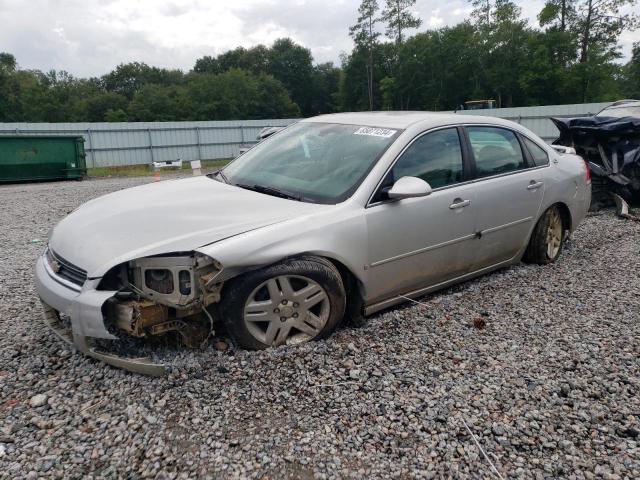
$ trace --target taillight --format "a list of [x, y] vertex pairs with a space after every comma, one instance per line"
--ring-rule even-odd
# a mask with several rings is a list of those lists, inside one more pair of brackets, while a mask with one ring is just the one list
[[583, 160], [585, 165], [586, 171], [586, 183], [589, 184], [593, 181], [592, 180], [590, 168], [588, 162], [585, 160]]

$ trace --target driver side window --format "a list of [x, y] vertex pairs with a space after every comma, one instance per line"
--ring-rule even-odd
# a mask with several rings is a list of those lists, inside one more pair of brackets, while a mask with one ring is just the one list
[[432, 188], [438, 188], [461, 182], [463, 178], [463, 166], [462, 151], [457, 128], [448, 128], [425, 134], [415, 140], [396, 162], [391, 172], [393, 182], [405, 176], [419, 177], [429, 183]]

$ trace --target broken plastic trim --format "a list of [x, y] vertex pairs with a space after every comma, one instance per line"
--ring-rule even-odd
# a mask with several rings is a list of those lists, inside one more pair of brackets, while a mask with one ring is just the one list
[[73, 348], [88, 356], [105, 363], [131, 372], [160, 377], [166, 374], [167, 370], [166, 365], [155, 363], [148, 357], [134, 358], [127, 358], [100, 351], [90, 346], [87, 337], [79, 335], [73, 334], [70, 328], [66, 327], [61, 321], [58, 312], [46, 303], [41, 302], [43, 307], [43, 321], [58, 337]]
[[630, 213], [629, 206], [627, 202], [620, 196], [616, 194], [612, 194], [616, 205], [616, 213], [619, 217], [640, 222], [640, 216], [634, 215]]

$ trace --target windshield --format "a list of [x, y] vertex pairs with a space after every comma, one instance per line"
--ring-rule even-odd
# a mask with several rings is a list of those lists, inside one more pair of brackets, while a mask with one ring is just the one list
[[623, 117], [640, 117], [640, 105], [629, 105], [631, 106], [619, 107], [609, 107], [602, 110], [597, 116], [606, 117], [622, 118]]
[[398, 135], [400, 130], [337, 124], [303, 122], [295, 124], [252, 148], [225, 167], [222, 172], [225, 180], [232, 184], [271, 194], [279, 191], [299, 200], [321, 203], [337, 203], [343, 201], [353, 193], [376, 162]]

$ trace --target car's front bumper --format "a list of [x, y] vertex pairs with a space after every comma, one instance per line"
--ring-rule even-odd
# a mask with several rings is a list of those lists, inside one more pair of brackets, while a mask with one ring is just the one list
[[[112, 291], [102, 291], [94, 289], [97, 285], [96, 281], [88, 280], [83, 287], [73, 286], [56, 276], [48, 264], [44, 256], [40, 256], [36, 264], [35, 273], [36, 288], [44, 309], [44, 321], [62, 340], [73, 346], [82, 353], [111, 365], [134, 372], [157, 376], [163, 375], [166, 370], [164, 365], [152, 363], [149, 358], [126, 358], [98, 350], [91, 346], [91, 338], [118, 340], [105, 328], [102, 308], [104, 303], [116, 293]], [[66, 314], [71, 319], [71, 326], [65, 325], [61, 320], [60, 314]]]

